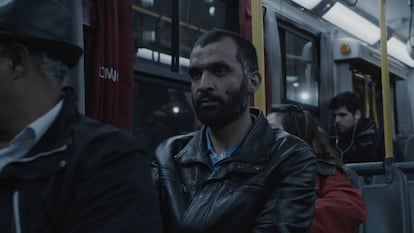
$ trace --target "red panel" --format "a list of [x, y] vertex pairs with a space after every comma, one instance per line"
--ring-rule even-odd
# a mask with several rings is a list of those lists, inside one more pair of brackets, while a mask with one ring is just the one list
[[100, 121], [106, 123], [111, 124], [122, 129], [131, 130], [133, 107], [133, 32], [132, 17], [131, 0], [93, 0], [96, 11], [97, 22], [92, 34], [91, 42], [90, 61], [89, 74], [86, 78], [87, 87], [86, 94], [86, 111], [87, 115]]

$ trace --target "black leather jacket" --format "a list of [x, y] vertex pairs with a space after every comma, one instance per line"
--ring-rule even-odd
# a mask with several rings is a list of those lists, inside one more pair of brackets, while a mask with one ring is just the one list
[[359, 120], [356, 130], [355, 135], [352, 135], [353, 132], [349, 132], [344, 135], [336, 135], [334, 130], [331, 134], [330, 141], [334, 148], [336, 148], [337, 156], [342, 159], [344, 163], [355, 163], [364, 162], [383, 161], [385, 156], [385, 152], [383, 134], [382, 130], [378, 129], [373, 121], [369, 119], [364, 118]]
[[157, 148], [156, 159], [154, 163], [154, 177], [159, 188], [165, 227], [164, 232], [173, 233], [196, 233], [200, 232], [223, 233], [235, 232], [240, 233], [254, 232], [259, 233], [267, 232], [272, 233], [307, 232], [313, 216], [315, 195], [315, 185], [316, 163], [315, 156], [310, 147], [297, 138], [279, 130], [272, 131], [267, 121], [258, 109], [252, 109], [251, 113], [257, 117], [250, 131], [238, 149], [233, 153], [232, 157], [218, 162], [213, 170], [206, 145], [205, 128], [197, 132], [168, 139]]

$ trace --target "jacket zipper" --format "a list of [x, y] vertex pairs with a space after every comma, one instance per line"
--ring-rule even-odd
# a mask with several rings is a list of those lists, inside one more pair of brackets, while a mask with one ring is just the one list
[[[19, 202], [19, 191], [14, 191], [13, 194], [13, 212], [15, 233], [21, 233], [20, 211]], [[49, 151], [40, 153], [36, 155], [32, 156], [28, 158], [24, 158], [13, 162], [21, 163], [22, 162], [29, 162], [41, 157], [47, 156], [54, 153], [62, 151], [67, 149], [67, 145], [63, 145], [63, 146], [53, 149]]]
[[67, 144], [64, 145], [59, 147], [48, 151], [46, 152], [42, 152], [32, 156], [26, 158], [22, 158], [13, 162], [17, 163], [26, 162], [30, 162], [41, 157], [47, 156], [52, 154], [66, 150], [68, 146]]
[[14, 191], [13, 196], [13, 208], [15, 231], [17, 233], [21, 233], [20, 215], [19, 206], [19, 193], [18, 191]]

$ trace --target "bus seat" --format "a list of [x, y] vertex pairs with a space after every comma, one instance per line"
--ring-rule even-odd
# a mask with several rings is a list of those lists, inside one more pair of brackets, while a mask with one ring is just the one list
[[394, 154], [394, 161], [398, 162], [402, 162], [404, 161], [405, 153], [405, 143], [407, 140], [409, 136], [410, 135], [397, 135], [395, 139], [393, 140]]
[[357, 173], [353, 168], [345, 166], [343, 166], [343, 169], [348, 178], [353, 185], [361, 191], [363, 184], [363, 178], [357, 174]]
[[404, 157], [404, 161], [406, 162], [410, 161], [414, 161], [414, 135], [410, 135], [406, 140], [405, 144]]
[[408, 183], [408, 190], [410, 201], [410, 205], [411, 223], [411, 233], [414, 233], [414, 180], [409, 180]]
[[368, 212], [367, 219], [363, 225], [363, 233], [410, 233], [410, 225], [409, 198], [407, 187], [407, 180], [403, 172], [397, 168], [395, 168], [390, 172], [393, 172], [392, 181], [389, 183], [382, 182], [386, 179], [380, 177], [384, 175], [374, 175], [372, 183], [363, 185], [362, 190], [362, 195], [367, 207]]

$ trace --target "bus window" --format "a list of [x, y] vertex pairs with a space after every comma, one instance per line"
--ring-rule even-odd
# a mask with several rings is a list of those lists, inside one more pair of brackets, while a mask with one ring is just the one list
[[205, 32], [211, 29], [216, 28], [226, 29], [232, 31], [238, 30], [238, 22], [233, 22], [232, 19], [238, 19], [237, 11], [233, 11], [238, 7], [236, 1], [223, 1], [219, 0], [215, 1], [211, 0], [180, 0], [180, 13], [179, 46], [180, 64], [181, 64], [179, 72], [186, 73], [189, 61], [190, 52], [195, 40]]
[[174, 84], [165, 85], [144, 79], [143, 81], [135, 82], [134, 125], [133, 133], [144, 139], [149, 151], [154, 152], [158, 144], [167, 138], [175, 135], [188, 133], [201, 127], [197, 120], [192, 107], [191, 92], [187, 86]]
[[381, 82], [380, 77], [379, 70], [374, 70], [369, 73], [366, 73], [356, 68], [351, 67], [353, 91], [359, 94], [361, 98], [363, 105], [363, 117], [373, 120], [378, 128], [383, 128], [382, 99]]
[[[152, 64], [169, 69], [171, 66], [172, 24], [172, 16], [171, 12], [172, 6], [172, 1], [163, 1], [135, 0], [133, 5], [134, 35], [134, 40], [136, 60], [141, 63], [146, 64]], [[163, 7], [159, 7], [162, 3]]]
[[150, 64], [155, 65], [159, 68], [162, 68], [176, 72], [186, 73], [189, 62], [189, 55], [193, 44], [198, 37], [203, 33], [213, 28], [220, 28], [234, 31], [239, 29], [237, 17], [239, 12], [233, 10], [238, 8], [238, 2], [232, 1], [183, 0], [160, 1], [150, 0], [135, 0], [132, 7], [134, 14], [134, 38], [136, 61], [142, 64]]
[[285, 27], [282, 25], [279, 30], [282, 53], [282, 62], [284, 90], [285, 90], [284, 97], [285, 102], [292, 102], [301, 104], [303, 106], [307, 106], [311, 109], [316, 109], [319, 105], [319, 89], [318, 66], [319, 62], [317, 49], [315, 48], [317, 43], [315, 38], [307, 34], [298, 32], [289, 27]]

